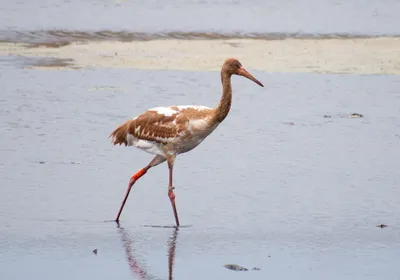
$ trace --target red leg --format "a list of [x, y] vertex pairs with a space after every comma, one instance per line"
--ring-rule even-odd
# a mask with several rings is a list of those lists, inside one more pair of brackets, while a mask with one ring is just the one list
[[129, 195], [132, 187], [138, 179], [142, 177], [150, 168], [155, 166], [165, 161], [166, 159], [162, 157], [158, 156], [157, 156], [144, 168], [143, 168], [136, 173], [130, 178], [127, 190], [118, 213], [115, 221], [118, 222], [123, 209]]
[[137, 180], [144, 175], [147, 171], [145, 168], [143, 168], [140, 170], [131, 177], [130, 179], [126, 193], [121, 205], [120, 209], [117, 215], [116, 220], [118, 222], [123, 209], [130, 192], [132, 187]]
[[168, 159], [169, 173], [169, 180], [168, 195], [170, 199], [173, 210], [174, 215], [176, 223], [176, 226], [179, 227], [179, 220], [176, 208], [175, 199], [175, 195], [173, 191], [172, 179], [173, 173], [173, 165], [175, 157], [171, 159]]

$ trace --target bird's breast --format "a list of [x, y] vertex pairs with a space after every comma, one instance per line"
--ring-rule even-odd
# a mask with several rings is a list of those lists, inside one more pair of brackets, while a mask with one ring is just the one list
[[209, 119], [197, 119], [195, 120], [190, 120], [187, 126], [187, 129], [185, 135], [183, 135], [178, 148], [179, 153], [184, 153], [189, 151], [196, 147], [208, 136], [215, 130], [219, 123], [212, 125]]

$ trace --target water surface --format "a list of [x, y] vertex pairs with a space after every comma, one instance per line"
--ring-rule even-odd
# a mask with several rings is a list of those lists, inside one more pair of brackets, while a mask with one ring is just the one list
[[[244, 279], [399, 279], [400, 202], [398, 160], [400, 156], [400, 76], [391, 75], [327, 74], [265, 72], [249, 69], [266, 87], [261, 88], [242, 78], [233, 77], [234, 97], [232, 110], [224, 123], [197, 148], [177, 158], [174, 178], [177, 207], [183, 227], [178, 230], [171, 228], [174, 220], [167, 192], [168, 170], [166, 165], [160, 165], [150, 171], [135, 185], [118, 225], [113, 222], [130, 176], [149, 162], [152, 156], [133, 148], [113, 147], [107, 136], [117, 125], [151, 107], [180, 104], [216, 105], [220, 97], [219, 73], [202, 71], [198, 68], [192, 71], [96, 68], [48, 71], [72, 62], [62, 57], [38, 57], [5, 54], [0, 57], [0, 144], [0, 222], [0, 279]], [[3, 1], [0, 10], [0, 41], [34, 43], [49, 47], [66, 46], [70, 41], [99, 40], [138, 41], [157, 39], [221, 39], [234, 38], [283, 39], [289, 37], [310, 37], [315, 38], [399, 35], [399, 1], [259, 1], [171, 1], [165, 6], [158, 1]], [[231, 263], [261, 270], [236, 272], [224, 268]], [[49, 65], [47, 70], [26, 69], [26, 65]], [[140, 60], [155, 56], [155, 52], [141, 53]], [[351, 113], [361, 113], [363, 118], [348, 118]], [[387, 54], [387, 44], [379, 52]], [[367, 55], [370, 60], [379, 56]]]
[[[320, 35], [370, 36], [399, 35], [400, 19], [397, 14], [400, 9], [400, 2], [394, 0], [374, 1], [367, 2], [358, 0], [344, 1], [335, 0], [279, 1], [268, 1], [256, 0], [248, 1], [216, 0], [189, 1], [177, 0], [169, 1], [167, 6], [159, 1], [115, 0], [100, 1], [96, 0], [79, 0], [33, 1], [22, 0], [20, 1], [3, 1], [0, 10], [0, 40], [48, 40], [55, 37], [61, 40], [65, 37], [81, 38], [85, 36], [115, 38], [122, 40], [133, 38], [172, 37], [193, 37], [193, 32], [208, 33], [224, 34], [249, 35], [253, 36], [260, 33], [269, 38], [291, 36]], [[87, 36], [83, 32], [89, 32]], [[120, 32], [119, 35], [112, 32]]]
[[[295, 279], [299, 277], [311, 279], [398, 279], [400, 271], [397, 265], [400, 250], [398, 221], [400, 217], [397, 162], [399, 157], [399, 92], [400, 80], [398, 76], [378, 76], [295, 74], [274, 74], [252, 71], [266, 86], [262, 88], [235, 76], [233, 108], [226, 121], [195, 150], [178, 158], [175, 171], [177, 205], [183, 227], [176, 233], [173, 228], [151, 228], [144, 225], [173, 225], [173, 215], [167, 195], [168, 172], [166, 165], [157, 166], [138, 182], [131, 195], [121, 219], [121, 229], [114, 222], [103, 222], [114, 218], [131, 174], [149, 162], [152, 156], [133, 148], [113, 147], [107, 138], [113, 127], [149, 108], [160, 105], [189, 104], [216, 105], [220, 96], [219, 74], [210, 72], [159, 71], [105, 69], [68, 71], [49, 71], [23, 70], [3, 61], [1, 78], [3, 85], [0, 101], [1, 136], [0, 219], [3, 225], [0, 237], [0, 275], [2, 279], [89, 279], [168, 279], [170, 258], [174, 279], [263, 279], [270, 278]], [[248, 268], [259, 267], [259, 271], [235, 272], [222, 267], [228, 263], [236, 263]], [[364, 118], [347, 118], [350, 113], [362, 113]], [[382, 229], [375, 226], [382, 223], [390, 226]], [[170, 243], [171, 238], [175, 240], [175, 248]], [[91, 252], [98, 248], [97, 256]]]

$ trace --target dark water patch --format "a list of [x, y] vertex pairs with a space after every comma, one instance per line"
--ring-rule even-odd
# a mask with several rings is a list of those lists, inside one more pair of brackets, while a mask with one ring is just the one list
[[39, 67], [48, 67], [52, 68], [65, 67], [72, 67], [74, 60], [72, 59], [66, 59], [50, 57], [35, 57], [15, 55], [11, 55], [7, 56], [0, 56], [0, 65], [8, 67], [22, 68]]
[[224, 265], [225, 268], [236, 271], [248, 271], [248, 269], [239, 265], [235, 264], [228, 264]]
[[236, 271], [247, 271], [251, 270], [256, 271], [262, 270], [258, 267], [254, 267], [250, 269], [247, 268], [236, 264], [225, 264], [224, 267], [231, 270]]
[[72, 59], [63, 59], [51, 57], [38, 57], [36, 58], [28, 58], [25, 62], [25, 66], [36, 67], [48, 67], [52, 68], [65, 67], [72, 66], [74, 60]]
[[349, 118], [361, 118], [364, 116], [361, 114], [357, 113], [353, 113], [349, 115]]
[[327, 119], [336, 118], [334, 117], [341, 118], [346, 118], [353, 119], [364, 118], [364, 115], [359, 113], [352, 113], [348, 114], [338, 113], [336, 114], [326, 114], [322, 116], [323, 118]]
[[73, 165], [77, 164], [81, 164], [81, 162], [72, 161], [68, 161], [52, 162], [48, 162], [41, 160], [42, 161], [38, 161], [35, 163], [42, 164], [69, 164]]
[[58, 42], [49, 42], [31, 43], [26, 45], [27, 48], [46, 47], [47, 48], [57, 48], [69, 45], [70, 43], [71, 42], [64, 41], [60, 41]]
[[375, 227], [385, 228], [389, 226], [385, 224], [384, 224], [380, 224]]
[[0, 42], [23, 43], [27, 43], [29, 47], [42, 47], [57, 48], [67, 45], [72, 42], [99, 41], [118, 41], [123, 42], [142, 41], [176, 39], [187, 40], [209, 40], [248, 39], [271, 40], [296, 39], [344, 39], [365, 38], [388, 37], [396, 37], [400, 36], [399, 34], [388, 34], [374, 35], [358, 33], [311, 33], [289, 32], [269, 32], [265, 33], [253, 32], [229, 32], [225, 33], [213, 32], [158, 32], [152, 33], [140, 32], [118, 31], [107, 30], [93, 31], [54, 30], [17, 31], [9, 30], [2, 30], [0, 33]]

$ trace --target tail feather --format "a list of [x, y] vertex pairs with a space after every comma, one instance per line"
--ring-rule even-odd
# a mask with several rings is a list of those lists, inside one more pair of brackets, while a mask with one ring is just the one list
[[123, 124], [118, 127], [110, 134], [109, 138], [113, 139], [112, 140], [113, 145], [120, 145], [124, 144], [126, 146], [128, 145], [127, 136], [131, 122], [132, 122], [132, 120], [128, 120]]

